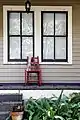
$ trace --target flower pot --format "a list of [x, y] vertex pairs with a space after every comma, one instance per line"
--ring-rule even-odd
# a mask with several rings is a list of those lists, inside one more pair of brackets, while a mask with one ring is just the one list
[[11, 112], [11, 116], [12, 120], [22, 120], [23, 116], [23, 112]]

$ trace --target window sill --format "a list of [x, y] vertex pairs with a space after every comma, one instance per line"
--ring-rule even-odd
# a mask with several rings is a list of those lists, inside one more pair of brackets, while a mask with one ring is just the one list
[[26, 62], [5, 62], [7, 63], [3, 63], [3, 65], [24, 65], [28, 63]]
[[[71, 62], [40, 62], [40, 65], [71, 65], [73, 63]], [[26, 64], [27, 66], [27, 63], [25, 62], [9, 62], [5, 63], [2, 64], [6, 65], [25, 65]]]
[[43, 65], [47, 65], [45, 64], [50, 65], [65, 65], [72, 64], [72, 62], [42, 62], [39, 64]]

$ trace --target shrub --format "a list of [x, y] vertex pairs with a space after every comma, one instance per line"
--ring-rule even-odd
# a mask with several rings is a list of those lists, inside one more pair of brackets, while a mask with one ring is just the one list
[[74, 93], [72, 94], [68, 97], [64, 95], [63, 94], [62, 96], [63, 92], [62, 90], [61, 93], [59, 97], [57, 97], [54, 95], [50, 98], [45, 98], [47, 97], [36, 99], [31, 98], [26, 101], [25, 108], [25, 118], [28, 120], [80, 120], [80, 93]]

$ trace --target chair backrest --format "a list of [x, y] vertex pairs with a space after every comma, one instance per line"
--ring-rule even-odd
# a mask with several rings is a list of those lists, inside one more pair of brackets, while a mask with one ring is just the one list
[[35, 65], [39, 65], [39, 57], [38, 56], [36, 57], [32, 57], [31, 60], [30, 64], [33, 65], [31, 64]]

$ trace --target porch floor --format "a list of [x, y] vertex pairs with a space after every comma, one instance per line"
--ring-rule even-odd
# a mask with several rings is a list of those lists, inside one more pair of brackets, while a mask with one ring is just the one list
[[1, 83], [0, 86], [0, 90], [53, 90], [57, 89], [58, 90], [62, 89], [71, 90], [75, 90], [73, 89], [78, 90], [79, 89], [80, 91], [80, 83], [44, 83], [40, 86], [39, 86], [36, 84], [32, 84], [26, 85], [23, 83]]

